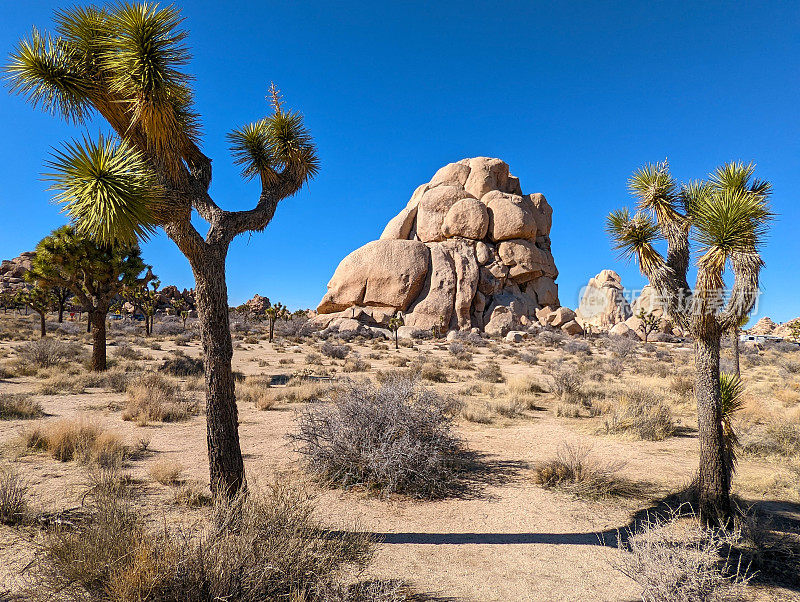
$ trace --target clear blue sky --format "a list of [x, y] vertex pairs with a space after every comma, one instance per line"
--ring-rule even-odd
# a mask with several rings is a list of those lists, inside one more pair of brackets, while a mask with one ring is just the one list
[[[510, 2], [491, 5], [484, 2], [224, 2], [180, 1], [190, 34], [198, 107], [204, 121], [204, 151], [214, 159], [213, 197], [226, 208], [249, 208], [257, 200], [258, 184], [242, 182], [228, 155], [225, 132], [266, 113], [265, 95], [271, 79], [282, 89], [289, 105], [303, 112], [319, 146], [323, 170], [307, 189], [281, 205], [266, 232], [238, 239], [229, 253], [228, 276], [231, 304], [240, 303], [257, 292], [295, 307], [315, 307], [342, 256], [380, 235], [384, 224], [404, 206], [416, 186], [428, 180], [439, 166], [469, 156], [495, 156], [507, 161], [527, 192], [544, 192], [554, 209], [553, 244], [563, 305], [576, 306], [579, 287], [602, 268], [616, 268], [629, 288], [645, 283], [634, 266], [620, 264], [602, 229], [607, 212], [629, 202], [625, 179], [639, 164], [668, 157], [678, 179], [701, 177], [721, 162], [733, 159], [758, 162], [758, 175], [774, 182], [774, 209], [779, 215], [763, 254], [767, 264], [759, 313], [783, 321], [800, 314], [797, 294], [800, 210], [800, 2], [607, 2]], [[0, 258], [15, 257], [64, 221], [40, 177], [49, 148], [82, 132], [28, 107], [21, 98], [0, 92], [0, 216]], [[5, 55], [31, 26], [50, 28], [52, 9], [68, 5], [65, 1], [4, 2], [0, 11], [0, 47]], [[192, 286], [189, 265], [164, 235], [145, 245], [144, 254], [165, 283]]]

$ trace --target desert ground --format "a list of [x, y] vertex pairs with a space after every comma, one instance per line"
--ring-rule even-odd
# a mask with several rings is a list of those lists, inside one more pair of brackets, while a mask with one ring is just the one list
[[[349, 579], [398, 579], [416, 594], [434, 600], [638, 600], [643, 588], [620, 569], [627, 553], [617, 545], [648, 509], [691, 484], [698, 462], [691, 343], [639, 343], [610, 337], [574, 338], [544, 330], [517, 343], [482, 338], [402, 340], [397, 351], [393, 341], [300, 336], [290, 324], [280, 323], [275, 341], [269, 344], [264, 323], [249, 324], [234, 316], [234, 367], [236, 371], [241, 443], [250, 487], [267, 486], [277, 479], [291, 480], [314, 497], [317, 519], [334, 529], [361, 529], [374, 535], [376, 550], [372, 563]], [[50, 342], [70, 347], [48, 367], [31, 351], [38, 337], [35, 317], [0, 313], [0, 396], [40, 406], [41, 416], [0, 419], [0, 465], [24, 482], [32, 515], [67, 516], [80, 510], [101, 466], [130, 485], [132, 502], [153, 528], [206, 521], [210, 513], [202, 375], [188, 358], [200, 358], [201, 348], [195, 325], [164, 317], [157, 321], [154, 335], [146, 339], [141, 323], [109, 322], [110, 371], [97, 376], [83, 367], [90, 348], [84, 325], [48, 323]], [[453, 428], [481, 469], [466, 471], [461, 490], [430, 500], [354, 487], [342, 489], [315, 480], [289, 434], [296, 432], [303, 410], [322, 403], [347, 380], [380, 382], [398, 370], [414, 377], [439, 395], [452, 399]], [[786, 345], [763, 349], [743, 347], [741, 361], [746, 400], [732, 421], [740, 443], [733, 489], [739, 503], [796, 552], [800, 536], [800, 351]], [[34, 434], [66, 422], [89, 423], [123, 451], [116, 462], [61, 460], [31, 443]], [[0, 525], [0, 599], [25, 591], [40, 560], [42, 527]], [[752, 600], [800, 600], [797, 575], [779, 577], [754, 568], [744, 595]], [[546, 462], [572, 454], [586, 467], [586, 482], [547, 481]], [[160, 420], [143, 414], [140, 407], [156, 398], [174, 409]], [[724, 350], [723, 364], [730, 362], [730, 348]]]

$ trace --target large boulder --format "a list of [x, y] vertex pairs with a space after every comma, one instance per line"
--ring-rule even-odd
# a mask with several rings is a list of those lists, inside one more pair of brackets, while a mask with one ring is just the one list
[[342, 260], [328, 284], [328, 290], [318, 308], [318, 313], [329, 313], [343, 310], [352, 306], [371, 305], [391, 307], [399, 311], [405, 311], [418, 295], [424, 285], [430, 262], [430, 252], [424, 244], [418, 241], [385, 239], [371, 242], [354, 251]]
[[579, 306], [576, 312], [578, 322], [585, 328], [590, 326], [598, 330], [607, 330], [616, 324], [624, 322], [633, 315], [630, 305], [624, 296], [620, 276], [612, 270], [603, 270], [594, 277], [590, 279], [586, 287], [582, 290]]
[[555, 311], [559, 306], [557, 271], [551, 251], [549, 234], [552, 221], [552, 208], [540, 193], [524, 195], [519, 180], [511, 174], [507, 164], [498, 159], [479, 157], [448, 164], [437, 171], [430, 182], [418, 186], [404, 209], [387, 224], [379, 240], [368, 244], [345, 257], [335, 272], [318, 309], [320, 315], [315, 322], [327, 322], [322, 316], [342, 312], [342, 317], [384, 325], [393, 312], [403, 311], [407, 328], [427, 330], [442, 326], [465, 331], [477, 328], [501, 336], [513, 328], [535, 323], [537, 311], [546, 306]]

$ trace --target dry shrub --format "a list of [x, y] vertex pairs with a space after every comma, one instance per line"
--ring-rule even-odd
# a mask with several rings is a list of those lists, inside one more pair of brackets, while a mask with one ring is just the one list
[[24, 521], [27, 515], [27, 487], [17, 472], [10, 468], [0, 467], [0, 524], [11, 525], [17, 524]]
[[201, 485], [198, 481], [194, 480], [182, 483], [175, 489], [173, 502], [177, 505], [189, 508], [196, 508], [211, 505], [212, 501], [211, 497], [206, 491], [205, 487]]
[[178, 377], [200, 376], [205, 374], [203, 363], [201, 359], [191, 357], [179, 351], [175, 351], [173, 357], [165, 359], [161, 366], [159, 367], [159, 371], [170, 375]]
[[493, 420], [493, 414], [491, 408], [487, 402], [471, 402], [464, 404], [461, 410], [460, 415], [467, 421], [479, 424], [490, 424]]
[[335, 359], [345, 359], [351, 349], [345, 344], [336, 344], [330, 341], [326, 341], [319, 347], [322, 354], [327, 357]]
[[780, 456], [789, 458], [800, 455], [800, 425], [784, 420], [775, 420], [765, 425], [755, 425], [748, 428], [742, 428], [739, 438], [743, 452], [748, 455], [755, 456]]
[[309, 352], [306, 356], [306, 363], [310, 365], [323, 365], [323, 358], [321, 354], [314, 352]]
[[360, 358], [351, 358], [346, 360], [342, 368], [342, 371], [347, 373], [358, 372], [363, 372], [367, 371], [371, 369], [370, 363], [365, 361]]
[[252, 403], [258, 410], [268, 410], [275, 406], [276, 400], [269, 380], [262, 377], [251, 377], [246, 379], [244, 384], [236, 387], [236, 395], [238, 399], [246, 403]]
[[271, 391], [273, 402], [292, 403], [305, 403], [321, 399], [334, 390], [336, 386], [328, 382], [322, 382], [296, 377], [290, 379], [285, 387], [273, 387]]
[[336, 580], [347, 566], [364, 567], [371, 558], [373, 544], [367, 534], [328, 530], [314, 519], [314, 502], [306, 493], [284, 485], [275, 485], [265, 494], [251, 488], [248, 494], [215, 507], [212, 529], [172, 530], [165, 527], [154, 532], [148, 530], [139, 514], [127, 501], [115, 498], [99, 498], [92, 504], [89, 518], [74, 528], [57, 528], [45, 536], [42, 556], [37, 566], [39, 580], [32, 595], [39, 600], [50, 599], [56, 592], [70, 591], [74, 600], [106, 600], [116, 602], [154, 602], [235, 600], [241, 602], [259, 602], [267, 600], [321, 601], [323, 592], [337, 589]]
[[504, 382], [505, 378], [499, 365], [496, 361], [490, 360], [480, 365], [476, 371], [476, 377], [487, 382], [496, 383]]
[[391, 366], [398, 367], [406, 367], [409, 363], [409, 359], [404, 356], [393, 356], [387, 361]]
[[175, 485], [182, 482], [182, 478], [185, 468], [183, 464], [173, 459], [162, 458], [156, 461], [150, 468], [149, 472], [151, 477], [157, 482], [164, 485]]
[[27, 449], [46, 450], [54, 459], [64, 462], [75, 460], [83, 464], [92, 464], [102, 466], [120, 466], [129, 454], [130, 450], [116, 433], [105, 431], [98, 424], [82, 419], [62, 419], [42, 427], [37, 427], [22, 434]]
[[19, 359], [23, 363], [38, 368], [50, 368], [65, 363], [68, 359], [73, 359], [80, 354], [80, 347], [74, 344], [65, 343], [56, 339], [49, 337], [45, 337], [24, 344], [19, 346], [15, 349]]
[[688, 398], [693, 393], [694, 387], [694, 380], [690, 377], [679, 374], [674, 374], [670, 379], [669, 388], [681, 398]]
[[651, 518], [626, 538], [620, 554], [614, 564], [615, 568], [636, 582], [641, 588], [641, 599], [646, 602], [730, 602], [746, 600], [747, 571], [727, 553], [728, 543], [721, 533], [703, 528], [698, 523], [680, 524], [665, 518]]
[[73, 374], [65, 372], [60, 372], [50, 376], [41, 382], [38, 387], [38, 393], [42, 395], [77, 394], [81, 394], [85, 392], [86, 388], [93, 384], [91, 378], [86, 374]]
[[603, 463], [592, 456], [590, 448], [578, 445], [563, 444], [558, 450], [555, 457], [536, 466], [534, 470], [534, 481], [546, 488], [554, 488], [583, 497], [608, 497], [615, 496], [636, 497], [640, 492], [637, 485], [619, 475], [625, 463], [617, 462]]
[[636, 341], [626, 337], [612, 336], [607, 339], [609, 343], [609, 347], [613, 355], [621, 359], [627, 358], [630, 354], [636, 350], [637, 346]]
[[491, 405], [491, 409], [496, 413], [507, 418], [514, 418], [520, 416], [526, 408], [525, 404], [515, 395], [511, 395], [511, 396], [494, 401]]
[[32, 419], [42, 417], [44, 413], [40, 403], [32, 399], [30, 395], [20, 393], [16, 394], [0, 393], [0, 420], [25, 419]]
[[581, 410], [580, 406], [572, 403], [562, 404], [561, 403], [556, 406], [556, 416], [560, 417], [573, 418], [578, 418], [581, 414]]
[[659, 441], [674, 435], [676, 429], [671, 410], [668, 406], [658, 399], [654, 392], [648, 389], [638, 388], [622, 394], [614, 408], [611, 417], [605, 423], [606, 431], [610, 433], [629, 433], [642, 440]]
[[126, 407], [122, 415], [123, 420], [136, 422], [141, 425], [146, 425], [149, 421], [168, 422], [174, 422], [186, 420], [199, 413], [199, 407], [196, 401], [186, 398], [177, 383], [159, 374], [150, 372], [142, 375], [131, 382], [127, 389], [127, 396]]
[[118, 344], [114, 350], [115, 357], [131, 360], [139, 360], [143, 359], [143, 353], [127, 342], [123, 342]]
[[581, 386], [581, 379], [577, 372], [571, 368], [563, 366], [558, 366], [549, 369], [547, 373], [551, 380], [551, 392], [560, 398], [568, 401], [572, 401], [580, 394]]
[[291, 435], [310, 472], [325, 482], [344, 487], [362, 486], [388, 494], [400, 493], [423, 498], [439, 497], [447, 493], [456, 482], [462, 445], [452, 432], [451, 401], [443, 398], [411, 378], [396, 375], [377, 388], [369, 382], [359, 383], [347, 382], [334, 395], [330, 403], [314, 405], [299, 415], [297, 432]]

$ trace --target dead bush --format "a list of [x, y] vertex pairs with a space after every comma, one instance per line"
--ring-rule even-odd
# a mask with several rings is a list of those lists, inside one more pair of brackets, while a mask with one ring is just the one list
[[15, 350], [20, 361], [26, 364], [39, 368], [50, 368], [61, 364], [65, 362], [69, 359], [73, 359], [80, 354], [80, 347], [73, 344], [65, 343], [51, 337], [44, 337], [18, 346]]
[[161, 366], [159, 367], [159, 371], [173, 376], [180, 377], [197, 376], [204, 375], [204, 370], [203, 361], [198, 358], [194, 358], [176, 351], [173, 357], [165, 359]]
[[44, 413], [40, 403], [32, 399], [31, 395], [20, 393], [15, 394], [7, 393], [0, 393], [0, 420], [25, 419], [33, 419], [43, 417]]
[[641, 493], [635, 484], [619, 475], [625, 463], [615, 462], [603, 463], [592, 456], [590, 448], [578, 445], [563, 444], [558, 450], [555, 457], [536, 466], [534, 470], [534, 481], [546, 488], [556, 488], [581, 497], [605, 497], [618, 496], [633, 497]]
[[487, 382], [496, 383], [504, 382], [505, 378], [498, 363], [492, 360], [491, 360], [479, 365], [476, 371], [476, 377]]
[[324, 356], [335, 359], [345, 359], [348, 354], [349, 354], [350, 350], [349, 346], [345, 344], [337, 344], [327, 340], [320, 346], [320, 351]]
[[265, 494], [251, 488], [247, 495], [215, 507], [213, 529], [179, 530], [164, 528], [149, 532], [138, 512], [125, 500], [110, 498], [93, 501], [88, 519], [73, 528], [56, 528], [45, 536], [41, 557], [36, 567], [39, 579], [31, 598], [48, 601], [58, 592], [70, 591], [76, 600], [143, 601], [154, 602], [235, 600], [242, 602], [258, 602], [268, 600], [323, 600], [323, 592], [335, 590], [337, 578], [347, 566], [364, 567], [371, 557], [373, 545], [367, 534], [328, 530], [313, 518], [314, 503], [306, 493], [284, 485], [275, 485]]
[[743, 453], [753, 456], [780, 456], [789, 458], [800, 455], [800, 424], [777, 420], [764, 425], [755, 425], [748, 427], [743, 427], [739, 437]]
[[114, 350], [115, 357], [123, 359], [134, 360], [140, 360], [144, 358], [142, 352], [129, 343], [123, 342], [118, 344]]
[[298, 431], [290, 436], [301, 453], [310, 472], [325, 482], [341, 487], [362, 486], [388, 494], [399, 493], [425, 498], [439, 497], [447, 493], [456, 481], [462, 444], [452, 432], [452, 420], [448, 413], [452, 404], [410, 378], [398, 376], [387, 380], [378, 388], [369, 383], [345, 383], [329, 403], [314, 405], [299, 415]]
[[662, 518], [652, 518], [626, 537], [619, 556], [614, 563], [615, 568], [636, 582], [641, 588], [641, 599], [646, 602], [737, 602], [745, 600], [745, 588], [749, 579], [745, 568], [726, 553], [727, 543], [720, 533], [703, 528], [697, 523], [682, 524]]
[[370, 363], [361, 359], [362, 358], [351, 358], [346, 360], [342, 368], [342, 371], [347, 373], [358, 372], [363, 372], [367, 371], [371, 369]]
[[572, 401], [579, 395], [581, 387], [581, 378], [575, 370], [569, 367], [563, 366], [555, 366], [548, 369], [547, 373], [551, 380], [551, 392], [560, 398], [568, 401]]
[[654, 392], [648, 389], [640, 388], [623, 393], [614, 407], [612, 414], [605, 424], [606, 431], [612, 433], [629, 433], [642, 440], [659, 441], [672, 436], [676, 429], [671, 410], [668, 406], [658, 399]]
[[199, 407], [196, 401], [186, 398], [177, 383], [159, 374], [150, 372], [142, 375], [130, 383], [127, 389], [127, 397], [126, 406], [122, 416], [123, 420], [136, 422], [141, 425], [146, 425], [149, 421], [166, 422], [174, 422], [186, 420], [199, 413]]
[[669, 388], [681, 398], [687, 398], [694, 392], [694, 378], [679, 374], [674, 374], [670, 379]]
[[24, 521], [27, 515], [27, 487], [17, 472], [10, 468], [0, 467], [0, 524], [11, 525], [17, 524]]
[[636, 341], [626, 337], [616, 336], [608, 337], [609, 347], [613, 355], [621, 359], [625, 359], [636, 349], [637, 345]]

